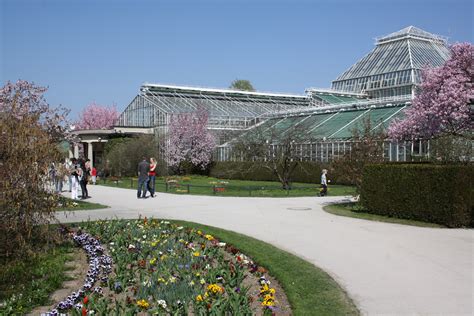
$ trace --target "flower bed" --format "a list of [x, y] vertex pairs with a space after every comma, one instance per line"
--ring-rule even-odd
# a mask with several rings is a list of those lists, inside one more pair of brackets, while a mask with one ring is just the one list
[[99, 285], [107, 285], [109, 280], [108, 277], [112, 270], [112, 258], [105, 254], [105, 250], [97, 239], [87, 233], [81, 231], [71, 232], [65, 229], [64, 233], [70, 236], [77, 245], [83, 248], [87, 255], [89, 266], [86, 278], [82, 287], [68, 296], [57, 304], [54, 309], [44, 315], [51, 316], [55, 316], [61, 314], [59, 313], [73, 308], [87, 314], [87, 308], [83, 305], [88, 302], [87, 294], [92, 293], [92, 294], [101, 295], [103, 294], [103, 288]]
[[181, 227], [165, 221], [145, 220], [126, 221], [122, 220], [91, 222], [82, 224], [82, 229], [106, 245], [113, 260], [113, 271], [107, 278], [103, 277], [98, 279], [104, 283], [103, 289], [94, 291], [92, 287], [81, 296], [87, 295], [87, 301], [79, 304], [74, 299], [75, 312], [84, 315], [93, 313], [102, 315], [115, 313], [124, 314], [144, 313], [149, 314], [167, 314], [222, 315], [226, 314], [243, 315], [270, 315], [276, 312], [286, 314], [291, 312], [281, 306], [288, 306], [283, 292], [272, 286], [264, 268], [256, 264], [237, 249], [218, 240], [214, 237], [197, 230]]
[[58, 200], [57, 207], [61, 209], [61, 208], [66, 209], [71, 209], [79, 207], [79, 203], [78, 203], [73, 200], [71, 200], [61, 197]]

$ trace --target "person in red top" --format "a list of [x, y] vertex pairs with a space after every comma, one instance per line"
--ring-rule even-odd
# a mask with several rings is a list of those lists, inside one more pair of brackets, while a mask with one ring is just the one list
[[91, 171], [92, 182], [94, 186], [96, 183], [97, 175], [97, 171], [95, 167], [93, 167]]
[[151, 157], [153, 158], [150, 158], [150, 170], [148, 174], [149, 175], [148, 188], [149, 191], [151, 195], [151, 197], [155, 197], [155, 189], [156, 171], [157, 163], [155, 158]]

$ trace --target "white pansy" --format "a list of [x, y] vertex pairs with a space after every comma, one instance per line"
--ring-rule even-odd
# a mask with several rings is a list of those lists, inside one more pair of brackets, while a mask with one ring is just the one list
[[167, 307], [166, 301], [164, 300], [159, 300], [158, 299], [157, 304], [163, 308], [164, 309], [168, 308]]

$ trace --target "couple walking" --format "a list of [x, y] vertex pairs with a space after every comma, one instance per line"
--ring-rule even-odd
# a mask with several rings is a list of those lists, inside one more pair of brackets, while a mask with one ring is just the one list
[[[138, 185], [137, 198], [147, 198], [146, 194], [148, 189], [151, 197], [155, 197], [155, 190], [156, 170], [157, 164], [155, 158], [151, 158], [149, 163], [144, 156], [141, 161], [138, 165]], [[141, 192], [143, 188], [143, 193]]]

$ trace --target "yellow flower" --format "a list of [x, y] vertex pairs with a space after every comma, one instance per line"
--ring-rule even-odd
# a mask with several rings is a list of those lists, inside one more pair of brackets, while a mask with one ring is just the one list
[[262, 304], [264, 306], [273, 306], [274, 304], [274, 302], [272, 301], [263, 301]]
[[193, 256], [196, 257], [200, 256], [200, 253], [197, 251], [193, 253]]
[[166, 260], [168, 256], [165, 254], [161, 256], [160, 259], [162, 261]]
[[264, 301], [273, 300], [273, 295], [269, 294], [268, 294], [264, 296]]
[[200, 284], [204, 285], [205, 284], [205, 280], [202, 278], [201, 277]]
[[152, 258], [150, 261], [150, 264], [153, 265], [154, 265], [157, 259], [156, 258]]
[[203, 299], [202, 295], [197, 295], [196, 297], [196, 301], [200, 301], [198, 302], [203, 301]]
[[172, 276], [169, 278], [169, 282], [171, 283], [175, 283], [176, 281], [176, 277]]
[[149, 304], [146, 300], [142, 299], [142, 300], [137, 301], [137, 305], [141, 308], [146, 309], [148, 309], [149, 305]]
[[198, 230], [197, 233], [198, 235], [202, 235], [203, 234], [202, 231]]
[[207, 234], [206, 236], [205, 234], [205, 238], [210, 241], [211, 241], [215, 238], [211, 235]]
[[264, 299], [263, 297], [262, 305], [265, 306], [271, 306], [275, 305], [275, 301], [274, 294], [272, 294], [276, 291], [272, 288], [271, 290], [270, 288], [270, 294], [265, 294]]
[[167, 281], [163, 278], [161, 277], [160, 278], [159, 277], [157, 281], [159, 282], [163, 282], [164, 283]]
[[223, 293], [224, 291], [224, 289], [223, 288], [216, 284], [211, 284], [207, 286], [207, 290], [214, 294]]
[[269, 290], [269, 286], [266, 284], [264, 284], [261, 289], [260, 292], [261, 293], [265, 292]]

